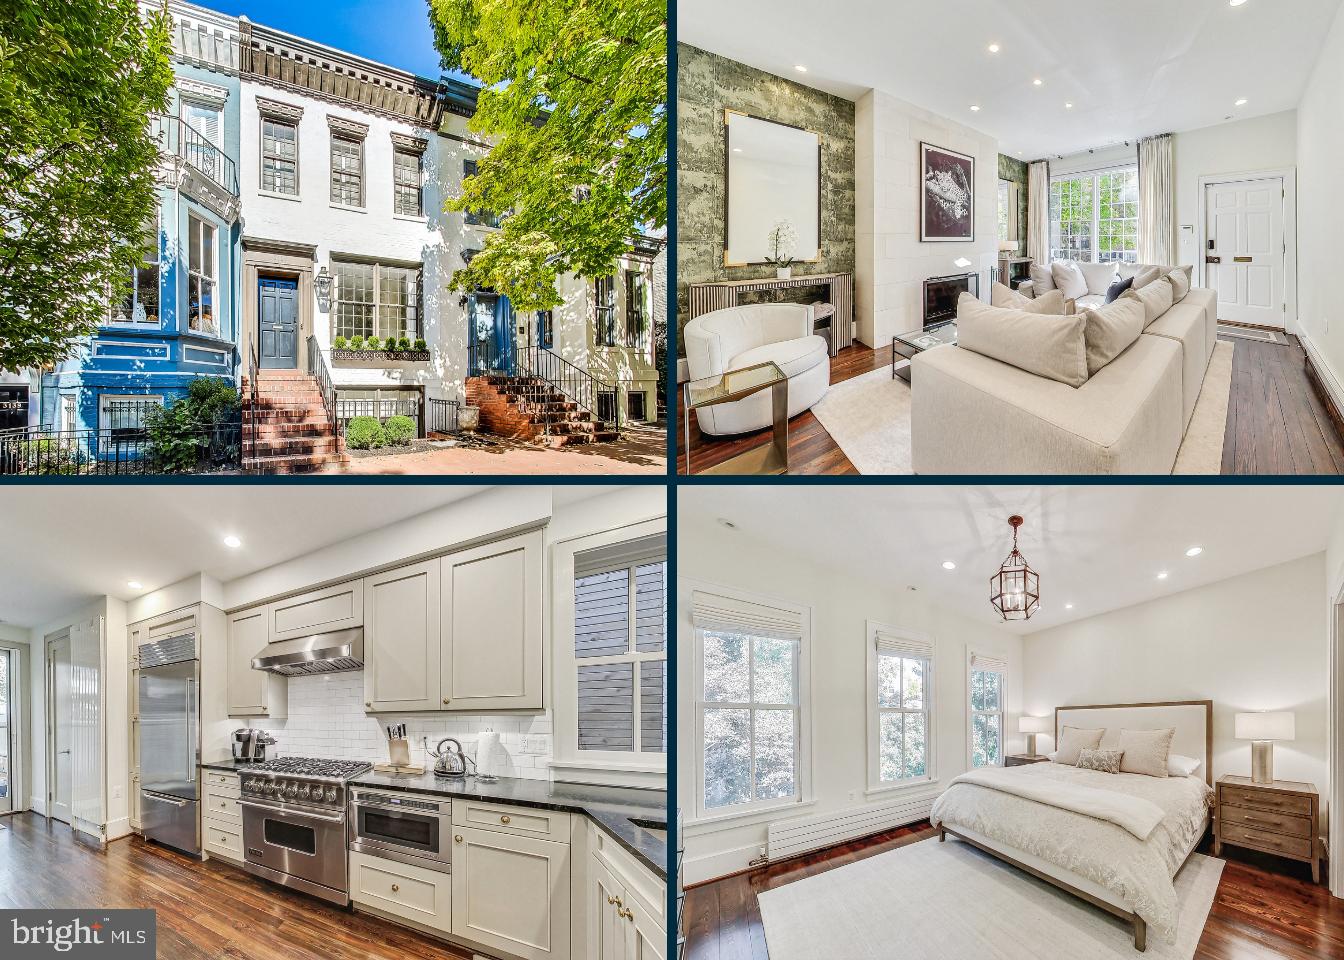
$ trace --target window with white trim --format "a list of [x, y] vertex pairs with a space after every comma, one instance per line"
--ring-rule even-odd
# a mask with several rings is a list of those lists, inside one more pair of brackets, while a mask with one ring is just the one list
[[1085, 262], [1137, 262], [1138, 222], [1138, 170], [1134, 165], [1091, 172], [1058, 176], [1051, 180], [1049, 209], [1051, 258]]
[[1001, 659], [972, 652], [968, 658], [969, 748], [971, 767], [1002, 766], [1004, 759], [1006, 661]]
[[188, 264], [189, 268], [188, 287], [188, 316], [189, 330], [220, 336], [216, 299], [217, 231], [215, 226], [200, 219], [193, 215], [189, 215]]
[[159, 225], [157, 216], [147, 228], [144, 243], [144, 258], [132, 271], [132, 281], [130, 290], [124, 298], [109, 304], [109, 315], [106, 324], [122, 326], [141, 326], [158, 328], [160, 324], [160, 278]]
[[262, 115], [261, 190], [289, 195], [298, 195], [298, 146], [297, 123]]
[[930, 639], [870, 621], [867, 628], [869, 655], [868, 685], [870, 744], [870, 789], [881, 790], [932, 780], [934, 775], [933, 729], [934, 669], [934, 645]]
[[712, 817], [787, 805], [805, 800], [806, 774], [805, 728], [807, 641], [811, 614], [804, 608], [773, 605], [735, 595], [722, 595], [696, 590], [691, 600], [696, 650], [695, 691], [696, 751], [698, 762], [697, 817]]

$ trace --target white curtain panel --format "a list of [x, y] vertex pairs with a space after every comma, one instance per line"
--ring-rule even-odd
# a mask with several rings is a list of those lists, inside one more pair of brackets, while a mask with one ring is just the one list
[[1028, 220], [1027, 255], [1040, 265], [1046, 265], [1050, 262], [1049, 251], [1049, 195], [1050, 177], [1049, 162], [1043, 160], [1029, 164], [1028, 195]]
[[1172, 248], [1174, 197], [1173, 148], [1171, 134], [1141, 139], [1139, 146], [1139, 235], [1138, 258], [1141, 263], [1156, 264], [1174, 264], [1174, 254]]

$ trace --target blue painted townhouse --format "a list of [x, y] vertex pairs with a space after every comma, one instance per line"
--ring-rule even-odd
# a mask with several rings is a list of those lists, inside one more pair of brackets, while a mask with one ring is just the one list
[[63, 430], [113, 430], [138, 426], [148, 403], [167, 404], [184, 394], [192, 380], [206, 375], [236, 380], [239, 367], [238, 343], [241, 230], [239, 211], [240, 79], [237, 19], [176, 1], [168, 7], [173, 20], [175, 81], [167, 111], [153, 120], [165, 147], [159, 173], [159, 206], [156, 222], [148, 226], [144, 261], [136, 271], [132, 296], [110, 305], [104, 326], [68, 359], [42, 377], [41, 422]]

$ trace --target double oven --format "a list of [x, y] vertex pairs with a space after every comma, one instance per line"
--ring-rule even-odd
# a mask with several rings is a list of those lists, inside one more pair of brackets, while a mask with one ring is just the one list
[[351, 823], [351, 849], [368, 855], [390, 859], [445, 873], [451, 873], [452, 833], [451, 804], [448, 799], [358, 787], [352, 789], [350, 809]]

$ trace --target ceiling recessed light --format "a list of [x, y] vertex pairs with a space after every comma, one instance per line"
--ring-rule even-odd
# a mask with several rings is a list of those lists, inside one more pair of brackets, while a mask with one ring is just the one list
[[735, 152], [739, 153], [743, 152], [743, 148], [738, 147], [734, 147], [736, 148], [733, 148], [733, 152]]
[[1237, 7], [1242, 5], [1248, 1], [1246, 0], [1229, 0], [1229, 5], [1233, 7]]
[[808, 68], [805, 65], [797, 64], [794, 69], [799, 72], [805, 73], [808, 72]]
[[128, 587], [133, 590], [139, 590], [143, 588], [143, 586], [141, 582], [135, 580], [131, 580], [126, 583]]
[[973, 112], [979, 112], [982, 108], [978, 105], [971, 105], [969, 109]]
[[1072, 102], [1066, 102], [1065, 106], [1067, 110], [1068, 109], [1073, 109], [1074, 105]]
[[948, 570], [952, 570], [956, 569], [956, 563], [952, 561], [948, 560], [947, 561], [943, 561], [942, 565], [943, 569]]
[[1240, 107], [1245, 105], [1249, 102], [1247, 98], [1240, 98], [1235, 101], [1235, 106]]
[[1071, 603], [1066, 603], [1065, 606], [1065, 610], [1069, 610], [1073, 609], [1074, 605]]
[[997, 43], [991, 43], [988, 47], [988, 51], [991, 53], [996, 53], [1000, 52], [1000, 45]]
[[1188, 548], [1185, 554], [1188, 557], [1195, 557], [1199, 555], [1203, 552], [1203, 548], [1200, 546], [1193, 546]]
[[1162, 571], [1157, 574], [1157, 580], [1163, 580], [1167, 579], [1169, 575], [1167, 571]]
[[1043, 85], [1043, 80], [1040, 78], [1035, 78], [1033, 81], [1033, 85], [1039, 87]]
[[241, 539], [235, 535], [230, 534], [223, 537], [223, 542], [226, 547], [233, 549], [239, 548], [241, 545]]

